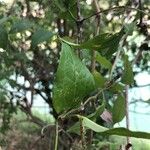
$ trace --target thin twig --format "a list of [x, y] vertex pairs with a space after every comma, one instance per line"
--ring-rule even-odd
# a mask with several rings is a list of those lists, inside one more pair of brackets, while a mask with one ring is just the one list
[[138, 88], [149, 87], [150, 85], [150, 84], [147, 84], [143, 85], [139, 85], [132, 88]]
[[58, 121], [56, 119], [56, 123], [55, 127], [56, 125], [55, 134], [55, 146], [54, 150], [58, 150]]
[[[80, 22], [81, 20], [81, 11], [80, 4], [80, 0], [77, 0], [77, 21]], [[80, 24], [81, 23], [77, 24], [77, 28], [79, 28], [79, 31], [77, 32], [80, 32], [80, 27], [81, 29]], [[78, 27], [78, 25], [79, 25], [79, 26]]]
[[[81, 13], [80, 4], [80, 0], [77, 0], [77, 17], [76, 21], [77, 29], [77, 44], [80, 44], [82, 40], [82, 34], [81, 27], [83, 22], [81, 18]], [[80, 51], [78, 48], [77, 55], [80, 56]], [[75, 18], [74, 17], [74, 19], [75, 19]]]
[[80, 125], [80, 130], [81, 138], [82, 146], [83, 150], [86, 150], [86, 146], [85, 137], [85, 129], [83, 125], [83, 118], [81, 118], [79, 119]]
[[80, 107], [73, 109], [66, 113], [59, 116], [59, 118], [64, 118], [69, 116], [75, 113], [79, 112], [84, 109], [84, 108], [87, 104], [93, 100], [97, 99], [97, 98], [101, 93], [102, 91], [103, 93], [103, 90], [99, 90], [99, 92], [95, 95], [88, 98]]
[[74, 16], [70, 10], [68, 10], [69, 13], [73, 20], [76, 22], [77, 20]]
[[[91, 68], [91, 71], [94, 72], [96, 64], [96, 60], [95, 59], [96, 55], [96, 51], [94, 49], [92, 52]], [[97, 26], [96, 31], [96, 35], [100, 34], [99, 33], [100, 27], [100, 14], [97, 14], [96, 16]], [[96, 12], [96, 13], [100, 12], [100, 10], [97, 0], [93, 0], [94, 6], [95, 4]]]
[[96, 95], [90, 97], [83, 103], [82, 108], [83, 108], [92, 100], [98, 99], [97, 98], [103, 91], [104, 90], [100, 90]]
[[[126, 85], [126, 90], [125, 94], [126, 94], [125, 98], [126, 108], [126, 126], [128, 130], [129, 128], [129, 101], [128, 97], [129, 85]], [[130, 139], [127, 135], [127, 145], [130, 144]]]
[[101, 93], [103, 94], [103, 92], [113, 86], [113, 82], [107, 82], [105, 86], [105, 88], [101, 89], [94, 95], [88, 98], [80, 107], [73, 109], [72, 109], [68, 112], [59, 116], [58, 118], [62, 118], [61, 119], [66, 117], [75, 116], [72, 114], [79, 112], [84, 109], [87, 104], [93, 100], [96, 100]]
[[134, 10], [140, 12], [146, 15], [150, 16], [149, 13], [146, 12], [142, 10], [136, 8], [125, 6], [116, 6], [118, 7], [114, 7], [104, 10], [100, 11], [89, 16], [85, 18], [84, 18], [81, 20], [82, 22], [89, 19], [90, 18], [102, 13], [108, 12], [114, 10], [119, 9], [123, 9], [127, 10], [125, 9]]
[[[91, 71], [94, 72], [95, 71], [96, 63], [96, 58], [95, 60], [96, 56], [96, 51], [94, 50], [93, 49], [92, 54], [91, 67]], [[100, 14], [97, 14], [96, 17], [97, 26], [96, 29], [96, 33], [94, 34], [98, 35], [100, 30], [100, 21], [101, 17]], [[96, 13], [100, 12], [100, 8], [97, 0], [93, 0], [93, 3], [95, 7], [96, 11]], [[93, 137], [93, 132], [91, 129], [89, 139], [89, 143], [91, 146]], [[91, 102], [91, 106], [92, 108], [92, 104]]]
[[144, 103], [149, 105], [150, 99], [148, 100], [138, 99], [134, 99], [129, 103], [131, 104], [140, 103], [138, 102]]
[[149, 117], [150, 113], [150, 112], [142, 113], [144, 112], [138, 112], [134, 110], [129, 110], [130, 112], [142, 115], [148, 115]]
[[[140, 13], [140, 23], [139, 24], [141, 25], [143, 21], [143, 13]], [[141, 0], [139, 0], [139, 9], [142, 10], [142, 4]]]
[[44, 134], [44, 130], [48, 128], [49, 127], [54, 126], [54, 124], [49, 124], [45, 126], [44, 126], [41, 131], [41, 135], [43, 138]]
[[[83, 22], [81, 20], [81, 13], [80, 4], [80, 0], [77, 0], [77, 19], [76, 23], [77, 27], [77, 43], [79, 44], [82, 40], [82, 34], [81, 27]], [[85, 149], [86, 149], [85, 140], [85, 136], [83, 132], [85, 131], [83, 131], [84, 129], [83, 124], [81, 120], [80, 125], [80, 132], [81, 136], [82, 148]], [[77, 54], [80, 58], [80, 49], [77, 50]]]

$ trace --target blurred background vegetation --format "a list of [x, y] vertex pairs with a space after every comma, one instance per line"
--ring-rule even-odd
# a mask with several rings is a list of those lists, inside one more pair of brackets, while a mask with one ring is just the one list
[[[38, 150], [49, 149], [53, 149], [55, 134], [54, 121], [58, 114], [55, 111], [52, 104], [52, 92], [54, 77], [58, 64], [60, 48], [60, 43], [57, 38], [57, 36], [70, 38], [68, 39], [76, 43], [77, 33], [77, 27], [74, 19], [77, 15], [76, 0], [7, 0], [1, 1], [0, 4], [0, 85], [0, 146], [5, 149], [12, 150], [21, 150], [34, 149]], [[150, 48], [150, 15], [150, 4], [150, 0], [106, 0], [97, 0], [101, 11], [107, 9], [120, 6], [130, 7], [142, 10], [145, 14], [138, 11], [125, 8], [107, 11], [100, 15], [100, 33], [115, 33], [121, 29], [125, 25], [130, 23], [130, 26], [126, 28], [131, 34], [123, 46], [124, 49], [129, 56], [130, 61], [135, 63], [133, 69], [135, 77], [139, 75], [145, 73], [147, 77], [137, 79], [135, 78], [134, 83], [130, 88], [131, 91], [130, 98], [131, 107], [132, 111], [149, 114], [148, 109], [149, 109], [150, 99], [149, 91], [150, 87], [150, 61], [150, 56], [149, 52]], [[106, 139], [98, 135], [95, 135], [93, 141], [92, 149], [116, 150], [125, 139], [115, 136], [106, 137]], [[85, 41], [95, 36], [96, 30], [95, 15], [86, 20], [82, 26], [82, 41]], [[71, 141], [75, 135], [66, 134], [64, 130], [59, 140], [60, 149], [69, 149], [71, 142], [73, 149], [81, 149], [75, 146], [80, 145], [79, 141]], [[85, 18], [95, 13], [96, 9], [92, 0], [80, 0], [81, 16]], [[146, 150], [150, 149], [150, 143], [146, 140], [141, 140], [133, 139], [133, 150]], [[91, 54], [88, 50], [84, 50], [82, 54], [84, 59], [82, 60], [90, 69], [90, 62]], [[114, 75], [118, 75], [122, 69], [122, 64], [121, 62], [117, 64], [117, 68]], [[97, 65], [97, 69], [104, 75], [106, 74], [106, 70]], [[146, 88], [143, 92], [142, 96], [137, 94], [143, 87]], [[115, 57], [111, 57], [111, 62], [114, 62]], [[50, 128], [43, 128], [48, 124]], [[133, 107], [138, 107], [138, 109], [132, 109]], [[113, 101], [110, 97], [109, 102]], [[144, 121], [140, 124], [146, 124]], [[147, 95], [145, 99], [143, 95]], [[64, 126], [68, 124], [67, 122]]]

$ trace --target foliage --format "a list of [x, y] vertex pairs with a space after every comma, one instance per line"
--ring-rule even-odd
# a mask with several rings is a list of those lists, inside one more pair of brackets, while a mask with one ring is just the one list
[[[150, 133], [130, 131], [129, 129], [113, 127], [115, 123], [119, 123], [127, 114], [126, 110], [127, 96], [127, 89], [125, 94], [125, 87], [129, 86], [131, 88], [136, 87], [135, 75], [144, 70], [149, 71], [149, 66], [148, 62], [149, 58], [148, 52], [150, 48], [148, 39], [149, 35], [149, 28], [147, 24], [149, 16], [148, 1], [143, 2], [121, 1], [99, 1], [98, 4], [94, 3], [88, 4], [88, 1], [65, 0], [61, 1], [59, 0], [49, 1], [45, 0], [41, 1], [27, 0], [28, 1], [17, 0], [8, 8], [2, 4], [0, 6], [0, 36], [0, 70], [1, 68], [0, 81], [1, 84], [0, 89], [1, 95], [0, 104], [2, 123], [0, 133], [4, 128], [8, 128], [11, 120], [12, 114], [17, 113], [21, 110], [31, 119], [28, 119], [42, 128], [47, 127], [47, 123], [44, 119], [33, 113], [33, 108], [37, 97], [43, 100], [49, 107], [50, 115], [54, 116], [56, 124], [62, 133], [56, 136], [56, 144], [59, 140], [59, 147], [65, 148], [67, 142], [70, 149], [75, 141], [80, 141], [78, 135], [71, 135], [72, 124], [78, 131], [74, 133], [79, 133], [81, 137], [82, 148], [85, 148], [85, 141], [90, 129], [96, 132], [100, 132], [100, 137], [112, 135], [129, 136], [133, 137], [150, 139]], [[134, 43], [135, 39], [141, 37], [140, 42]], [[94, 139], [96, 133], [90, 138]], [[97, 12], [98, 6], [101, 12]]]

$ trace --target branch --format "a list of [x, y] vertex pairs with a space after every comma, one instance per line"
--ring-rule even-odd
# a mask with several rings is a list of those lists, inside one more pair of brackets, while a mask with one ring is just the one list
[[85, 18], [84, 18], [81, 20], [82, 22], [89, 19], [90, 18], [98, 15], [99, 14], [107, 12], [118, 9], [123, 9], [127, 10], [125, 9], [134, 10], [140, 12], [146, 15], [150, 16], [149, 13], [146, 12], [142, 10], [136, 8], [125, 6], [116, 6], [118, 7], [114, 7], [104, 10], [100, 11], [89, 16]]
[[56, 119], [56, 123], [55, 127], [56, 125], [55, 134], [55, 148], [53, 149], [58, 150], [58, 133], [59, 135], [58, 128], [59, 128], [58, 121]]
[[26, 106], [26, 107], [23, 105], [19, 103], [17, 104], [19, 105], [21, 110], [27, 115], [29, 115], [31, 119], [29, 120], [32, 122], [36, 124], [41, 127], [45, 126], [47, 124], [39, 118], [33, 115], [30, 108]]
[[77, 36], [78, 36], [77, 41], [78, 45], [81, 41], [81, 28], [82, 24], [81, 19], [81, 15], [80, 2], [79, 1], [81, 0], [77, 0], [77, 22], [76, 20], [77, 28]]
[[[129, 122], [130, 124], [129, 119], [129, 101], [128, 96], [129, 92], [128, 94], [129, 89], [129, 85], [126, 85], [126, 87], [125, 96], [126, 94], [125, 99], [126, 107], [125, 105], [126, 111], [126, 126], [128, 130], [129, 128]], [[131, 138], [127, 137], [127, 145], [130, 144], [130, 139]]]
[[[96, 51], [94, 49], [92, 52], [91, 68], [92, 72], [94, 72], [96, 64], [96, 60], [95, 59], [96, 55]], [[96, 16], [97, 26], [96, 31], [96, 35], [100, 34], [99, 33], [100, 27], [100, 14], [97, 14]], [[96, 12], [96, 13], [100, 12], [100, 10], [97, 0], [93, 0], [94, 6], [95, 4]]]
[[147, 85], [139, 85], [132, 88], [138, 88], [149, 87], [150, 85], [150, 84], [145, 84]]
[[46, 103], [47, 102], [48, 104], [48, 99], [45, 97], [44, 96], [41, 92], [42, 91], [38, 89], [34, 89], [38, 95], [39, 94], [43, 99], [43, 101], [44, 99]]
[[137, 99], [132, 99], [134, 100], [130, 102], [130, 104], [134, 104], [138, 102], [147, 103], [145, 104], [150, 104], [150, 98], [149, 100]]
[[150, 115], [150, 112], [145, 113], [141, 112], [138, 112], [134, 110], [130, 110], [130, 112], [143, 115]]
[[[141, 25], [143, 21], [143, 13], [140, 13], [140, 23], [139, 24]], [[141, 0], [139, 0], [139, 9], [142, 10], [142, 4]]]
[[[81, 42], [82, 38], [81, 27], [83, 23], [82, 18], [81, 20], [81, 15], [80, 4], [80, 0], [77, 0], [77, 17], [76, 21], [77, 29], [77, 43], [79, 44]], [[77, 55], [80, 56], [80, 52], [78, 48]]]

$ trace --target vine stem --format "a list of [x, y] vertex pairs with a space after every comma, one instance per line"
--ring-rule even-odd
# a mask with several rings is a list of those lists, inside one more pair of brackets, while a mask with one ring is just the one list
[[55, 127], [56, 125], [55, 134], [55, 146], [54, 150], [58, 150], [58, 121], [56, 119], [56, 123]]
[[[80, 44], [82, 39], [82, 34], [81, 27], [83, 23], [81, 20], [82, 20], [81, 17], [81, 13], [80, 4], [80, 0], [77, 0], [77, 17], [76, 21], [77, 29], [77, 44]], [[78, 48], [77, 55], [80, 56], [80, 51]]]
[[[129, 98], [128, 93], [129, 89], [129, 85], [126, 85], [125, 90], [125, 101], [126, 107], [125, 105], [126, 109], [126, 128], [129, 129], [129, 124], [130, 126], [129, 119]], [[127, 145], [131, 144], [130, 143], [130, 139], [127, 135]]]
[[[82, 20], [81, 17], [80, 1], [81, 0], [77, 0], [77, 18], [76, 22], [77, 28], [77, 43], [80, 44], [82, 40], [82, 34], [81, 27], [83, 23], [81, 20]], [[83, 122], [84, 121], [80, 120], [80, 132], [81, 136], [82, 148], [84, 150], [86, 149], [85, 139], [84, 130]], [[77, 54], [80, 58], [80, 49], [78, 49]]]
[[[94, 49], [92, 52], [91, 68], [91, 71], [94, 72], [96, 64], [96, 60], [95, 59], [96, 55], [96, 51]], [[97, 14], [96, 16], [97, 26], [96, 31], [96, 35], [100, 34], [99, 33], [100, 27], [100, 14]], [[95, 4], [96, 12], [96, 13], [100, 12], [100, 10], [97, 0], [93, 0], [94, 6]]]
[[86, 146], [85, 137], [85, 130], [83, 124], [83, 119], [81, 118], [79, 119], [80, 123], [80, 132], [81, 136], [82, 148], [84, 150], [86, 150]]
[[[91, 66], [91, 72], [94, 72], [95, 71], [96, 63], [96, 58], [95, 60], [96, 56], [96, 51], [94, 50], [92, 51]], [[97, 23], [96, 31], [95, 35], [98, 35], [100, 30], [100, 14], [97, 14], [95, 19]], [[95, 7], [96, 11], [96, 13], [100, 12], [100, 8], [97, 0], [93, 0], [93, 3]], [[93, 132], [91, 129], [89, 137], [89, 145], [93, 144], [92, 143], [93, 136]], [[90, 103], [91, 107], [93, 107], [93, 103]]]
[[[85, 106], [90, 102], [96, 100], [98, 96], [102, 93], [104, 89], [102, 90], [100, 90], [96, 93], [98, 94], [94, 94], [96, 95], [90, 97], [78, 108], [73, 109], [68, 112], [65, 114], [60, 115], [59, 118], [62, 118], [60, 119], [67, 117], [72, 116], [72, 114], [79, 112], [84, 109]], [[106, 87], [106, 89], [107, 89], [107, 88]], [[74, 116], [74, 115], [73, 114], [73, 116]]]

